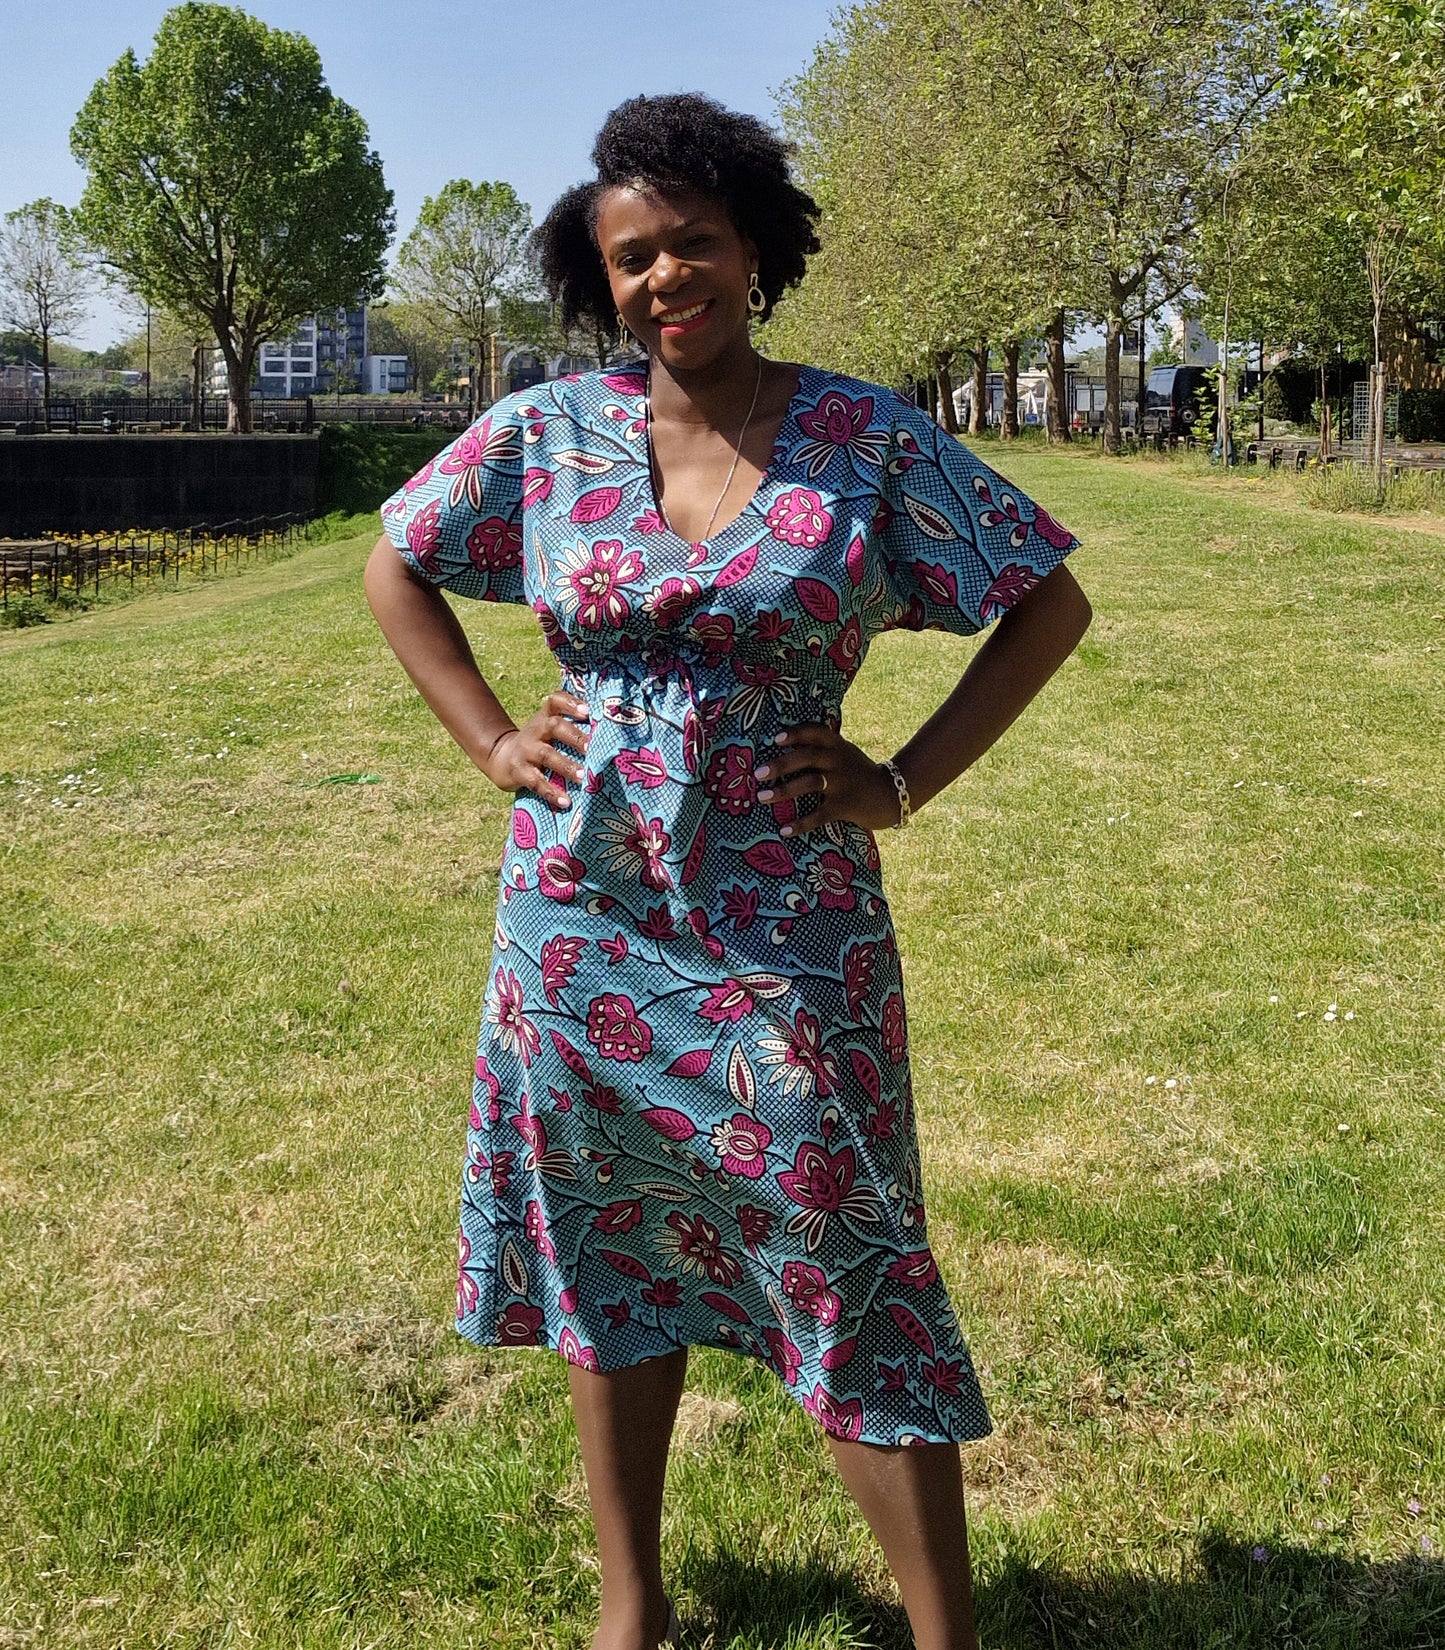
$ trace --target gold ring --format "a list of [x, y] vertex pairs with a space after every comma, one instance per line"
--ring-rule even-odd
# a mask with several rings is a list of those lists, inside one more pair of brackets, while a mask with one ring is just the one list
[[826, 793], [828, 786], [828, 775], [824, 771], [821, 775], [821, 784], [820, 789], [822, 793]]

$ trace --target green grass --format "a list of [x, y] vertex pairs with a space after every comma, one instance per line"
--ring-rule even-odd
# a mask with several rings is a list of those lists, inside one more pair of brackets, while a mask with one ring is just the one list
[[[1011, 1647], [1430, 1647], [1444, 1639], [1445, 1323], [1440, 798], [1445, 792], [1445, 576], [1437, 533], [1319, 514], [1269, 483], [1023, 447], [991, 457], [1086, 538], [1074, 564], [1097, 612], [1079, 653], [1000, 745], [883, 850], [905, 959], [930, 1228], [994, 1409], [996, 1434], [964, 1449], [984, 1644]], [[470, 1349], [450, 1332], [453, 1233], [471, 1049], [488, 954], [505, 803], [453, 748], [387, 651], [359, 589], [370, 533], [228, 579], [0, 638], [0, 898], [0, 1647], [585, 1647], [598, 1580], [562, 1362], [550, 1353]], [[693, 1352], [665, 1519], [666, 1572], [701, 1645], [717, 1650], [899, 1650], [909, 1642], [894, 1590], [813, 1426], [771, 1374], [721, 1350]], [[849, 703], [848, 734], [881, 755], [957, 678], [970, 644], [936, 634], [884, 638]], [[486, 671], [519, 713], [550, 685], [552, 667], [528, 612], [458, 603]]]
[[370, 531], [376, 523], [371, 507], [361, 511], [333, 509], [306, 522], [304, 539], [298, 537], [289, 542], [271, 541], [243, 552], [246, 559], [231, 562], [235, 544], [226, 540], [219, 547], [207, 541], [177, 565], [173, 560], [167, 573], [156, 572], [148, 579], [143, 573], [132, 581], [122, 554], [102, 571], [99, 586], [84, 578], [77, 587], [65, 582], [55, 596], [38, 573], [33, 593], [26, 593], [12, 581], [4, 607], [0, 607], [0, 631], [57, 622], [123, 605], [139, 599], [156, 599], [189, 591], [198, 585], [229, 579], [290, 557], [305, 545], [316, 546]]

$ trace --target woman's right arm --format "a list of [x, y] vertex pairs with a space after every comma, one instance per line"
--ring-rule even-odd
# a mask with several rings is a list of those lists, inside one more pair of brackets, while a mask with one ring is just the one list
[[572, 695], [558, 691], [548, 695], [541, 710], [518, 729], [480, 672], [462, 626], [439, 589], [415, 576], [384, 533], [368, 559], [363, 580], [366, 597], [387, 641], [430, 708], [475, 766], [504, 791], [531, 789], [556, 809], [570, 807], [568, 792], [547, 777], [548, 772], [581, 781], [581, 765], [554, 748], [553, 740], [585, 753], [589, 732], [573, 719], [586, 720], [587, 707]]

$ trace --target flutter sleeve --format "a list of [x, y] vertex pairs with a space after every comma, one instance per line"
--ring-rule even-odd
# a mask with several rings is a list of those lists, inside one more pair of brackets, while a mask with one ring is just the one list
[[381, 509], [383, 528], [410, 568], [431, 583], [474, 599], [525, 603], [522, 518], [524, 488], [523, 433], [514, 396], [496, 404], [402, 486]]
[[1075, 535], [916, 408], [895, 398], [892, 429], [876, 526], [891, 602], [885, 604], [880, 629], [942, 629], [966, 635], [984, 628], [1037, 585], [1079, 544]]

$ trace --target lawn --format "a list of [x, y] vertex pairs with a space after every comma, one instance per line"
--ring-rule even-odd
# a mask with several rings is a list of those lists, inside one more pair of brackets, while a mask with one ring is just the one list
[[[1283, 490], [1202, 476], [1165, 461], [988, 452], [1087, 541], [1072, 563], [1097, 612], [1082, 648], [1001, 744], [883, 849], [905, 959], [930, 1230], [993, 1406], [995, 1435], [965, 1449], [982, 1634], [987, 1647], [1419, 1647], [1445, 1641], [1445, 1064], [1441, 976], [1445, 537], [1407, 524], [1318, 515]], [[450, 1332], [461, 1142], [506, 810], [409, 687], [363, 603], [364, 538], [328, 543], [232, 578], [0, 638], [0, 898], [0, 1647], [584, 1648], [599, 1579], [560, 1358], [468, 1347]], [[717, 1650], [899, 1650], [910, 1641], [890, 1580], [814, 1426], [771, 1373], [722, 1350], [694, 1351], [670, 1475], [664, 1563], [695, 1644]], [[847, 733], [882, 755], [953, 685], [972, 644], [937, 634], [884, 637], [850, 700]], [[486, 672], [520, 715], [552, 680], [529, 613], [458, 603]]]

